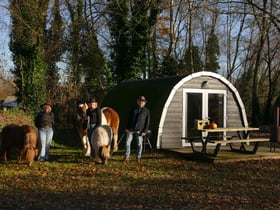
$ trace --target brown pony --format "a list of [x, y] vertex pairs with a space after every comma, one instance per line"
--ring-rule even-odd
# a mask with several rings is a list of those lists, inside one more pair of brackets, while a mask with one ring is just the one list
[[[118, 113], [116, 111], [109, 107], [103, 107], [101, 110], [102, 119], [101, 120], [101, 124], [104, 125], [108, 125], [111, 127], [113, 134], [113, 141], [112, 143], [113, 151], [117, 151], [118, 149], [118, 133], [119, 125], [120, 121]], [[85, 103], [81, 104], [80, 103], [78, 107], [79, 107], [77, 119], [77, 127], [82, 141], [83, 147], [83, 152], [85, 156], [90, 156], [90, 146], [89, 141], [87, 135], [87, 126], [88, 122], [86, 116], [86, 111], [88, 107], [89, 106]]]
[[[24, 150], [23, 154], [25, 154], [25, 158], [28, 164], [31, 165], [34, 160], [34, 159], [38, 154], [37, 142], [38, 138], [38, 134], [37, 130], [33, 129], [29, 126], [27, 125], [22, 126], [23, 129], [25, 134], [24, 137]], [[22, 158], [21, 159], [22, 161]]]
[[24, 156], [30, 166], [38, 153], [37, 146], [37, 132], [30, 127], [29, 125], [25, 125], [21, 126], [13, 124], [11, 124], [6, 126], [2, 129], [2, 141], [0, 151], [1, 155], [6, 162], [7, 158], [7, 154], [10, 149], [14, 147], [19, 149], [18, 162], [18, 163], [22, 163]]

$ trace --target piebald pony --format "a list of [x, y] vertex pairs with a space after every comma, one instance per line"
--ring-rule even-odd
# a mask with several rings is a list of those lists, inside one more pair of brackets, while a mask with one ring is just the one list
[[[113, 139], [112, 144], [113, 149], [112, 153], [118, 150], [118, 133], [119, 125], [120, 121], [118, 113], [116, 111], [109, 107], [105, 107], [101, 108], [101, 125], [107, 125], [111, 127], [113, 135]], [[86, 156], [90, 156], [91, 150], [90, 152], [90, 147], [89, 140], [87, 135], [87, 131], [88, 123], [86, 116], [86, 111], [88, 107], [87, 103], [83, 103], [78, 105], [79, 109], [78, 111], [77, 122], [77, 127], [79, 132], [83, 147], [83, 154]]]

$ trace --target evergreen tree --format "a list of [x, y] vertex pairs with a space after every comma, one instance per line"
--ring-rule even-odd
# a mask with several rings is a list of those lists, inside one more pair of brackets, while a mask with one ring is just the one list
[[111, 38], [112, 36], [111, 53], [111, 59], [112, 61], [111, 66], [113, 74], [117, 82], [128, 79], [129, 78], [128, 73], [130, 68], [129, 49], [129, 34], [128, 13], [127, 0], [110, 0], [108, 5], [108, 9], [110, 18], [108, 25], [110, 30]]
[[76, 1], [66, 0], [66, 3], [69, 13], [70, 22], [69, 27], [68, 33], [66, 37], [66, 44], [68, 53], [69, 64], [68, 81], [71, 87], [70, 90], [68, 90], [72, 97], [78, 97], [81, 88], [82, 82], [82, 77], [84, 77], [84, 73], [80, 62], [81, 56], [80, 52], [82, 44], [81, 36], [81, 32], [85, 23], [84, 24], [83, 10], [84, 2], [81, 0]]
[[163, 76], [171, 76], [178, 75], [178, 66], [177, 59], [175, 57], [171, 56], [165, 56], [162, 63], [162, 71], [160, 76], [162, 77]]
[[19, 0], [12, 0], [10, 3], [10, 11], [13, 25], [12, 26], [10, 41], [10, 48], [13, 54], [13, 59], [15, 67], [13, 73], [15, 77], [15, 81], [19, 89], [19, 99], [21, 102], [21, 106], [26, 110], [34, 113], [46, 99], [46, 71], [48, 67], [42, 56], [45, 48], [44, 43], [44, 29], [46, 25], [46, 17], [49, 1], [33, 0], [17, 1]]
[[126, 0], [110, 0], [108, 7], [110, 16], [109, 27], [112, 40], [111, 48], [112, 52], [111, 56], [112, 62], [112, 69], [117, 82], [124, 80], [133, 80], [142, 78], [146, 78], [146, 74], [149, 69], [147, 67], [149, 61], [156, 70], [157, 59], [153, 51], [157, 50], [147, 46], [155, 44], [155, 39], [151, 40], [151, 29], [156, 23], [159, 10], [158, 6], [160, 1], [156, 0], [150, 1], [134, 0], [128, 3]]
[[64, 42], [63, 38], [64, 30], [63, 20], [61, 16], [60, 11], [59, 5], [60, 0], [55, 0], [54, 5], [52, 9], [52, 19], [50, 23], [50, 28], [46, 30], [46, 45], [45, 56], [44, 58], [49, 68], [48, 68], [46, 73], [47, 75], [46, 79], [46, 83], [48, 88], [47, 97], [50, 101], [54, 101], [57, 96], [59, 92], [58, 84], [59, 78], [59, 72], [58, 74], [59, 69], [57, 65], [57, 64], [61, 59], [62, 55], [64, 52]]
[[131, 19], [130, 23], [131, 25], [130, 29], [131, 37], [131, 46], [130, 50], [131, 62], [131, 67], [129, 73], [129, 79], [140, 79], [142, 75], [144, 75], [146, 71], [147, 62], [146, 53], [148, 41], [148, 36], [150, 32], [150, 28], [148, 20], [148, 11], [149, 7], [147, 3], [143, 3], [143, 1], [141, 0], [134, 0], [133, 3], [131, 11], [132, 16]]
[[84, 27], [85, 31], [81, 33], [81, 47], [80, 52], [81, 56], [80, 59], [80, 63], [84, 71], [85, 79], [82, 90], [87, 94], [83, 98], [89, 98], [93, 96], [93, 95], [101, 99], [104, 95], [104, 92], [108, 87], [111, 80], [111, 76], [105, 73], [105, 60], [104, 55], [98, 44], [95, 28], [94, 30], [94, 21], [87, 20]]
[[206, 55], [205, 70], [217, 73], [220, 67], [219, 68], [218, 58], [220, 54], [219, 46], [219, 42], [218, 38], [215, 33], [214, 30], [212, 30], [208, 38], [208, 40], [206, 46]]
[[[184, 74], [182, 75], [187, 75], [192, 73], [197, 72], [202, 70], [202, 64], [201, 57], [199, 53], [199, 48], [196, 46], [192, 46], [192, 53], [190, 53], [190, 49], [188, 48], [184, 56], [184, 60], [185, 72], [181, 72]], [[192, 56], [192, 59], [190, 59], [190, 56]], [[193, 63], [190, 62], [192, 61]]]

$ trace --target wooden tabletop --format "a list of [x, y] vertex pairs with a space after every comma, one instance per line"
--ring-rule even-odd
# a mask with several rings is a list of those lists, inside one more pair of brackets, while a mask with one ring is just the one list
[[259, 128], [251, 127], [235, 127], [221, 128], [217, 127], [219, 128], [211, 129], [203, 129], [200, 131], [205, 132], [219, 132], [234, 131], [255, 131], [259, 130]]

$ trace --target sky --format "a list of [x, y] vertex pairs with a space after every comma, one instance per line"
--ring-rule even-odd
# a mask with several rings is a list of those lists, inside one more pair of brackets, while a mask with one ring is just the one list
[[8, 8], [7, 8], [9, 0], [1, 0], [0, 3], [0, 75], [1, 75], [6, 78], [10, 78], [12, 76], [9, 70], [13, 68], [12, 58], [11, 57], [11, 53], [9, 49], [9, 40], [10, 26], [11, 26]]

